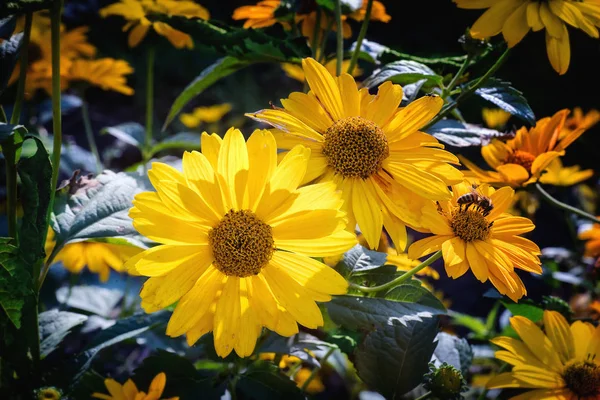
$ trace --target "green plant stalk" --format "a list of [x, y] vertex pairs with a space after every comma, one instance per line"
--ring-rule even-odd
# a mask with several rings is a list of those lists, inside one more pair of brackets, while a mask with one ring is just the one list
[[358, 58], [359, 56], [362, 43], [366, 35], [372, 12], [373, 0], [368, 0], [366, 9], [365, 14], [365, 19], [364, 19], [359, 32], [349, 67], [347, 71], [351, 76], [358, 62]]
[[473, 58], [474, 57], [470, 54], [469, 53], [460, 68], [457, 72], [453, 77], [450, 82], [442, 91], [441, 97], [445, 100], [449, 93], [451, 92], [459, 78], [463, 76], [470, 63]]
[[417, 266], [406, 272], [402, 275], [389, 282], [378, 286], [368, 287], [350, 283], [350, 287], [361, 291], [366, 293], [370, 293], [379, 292], [385, 290], [390, 289], [401, 284], [410, 279], [414, 275], [423, 269], [431, 264], [438, 259], [442, 257], [442, 252], [443, 251], [439, 250], [427, 259]]
[[564, 203], [554, 198], [548, 193], [543, 189], [539, 182], [534, 185], [536, 189], [545, 200], [554, 206], [575, 214], [583, 218], [596, 223], [600, 225], [600, 219], [584, 211]]
[[456, 100], [452, 103], [445, 105], [437, 116], [428, 123], [422, 130], [425, 130], [441, 120], [449, 113], [455, 109], [463, 100], [471, 95], [480, 87], [502, 66], [510, 52], [510, 48], [507, 48], [504, 52], [486, 73], [472, 85], [460, 94]]
[[[154, 91], [154, 74], [155, 52], [154, 47], [149, 47], [147, 53], [147, 64], [146, 97], [146, 133], [143, 153], [146, 155], [152, 144], [153, 136], [153, 129]], [[144, 162], [148, 161], [146, 158]]]
[[301, 390], [305, 393], [310, 383], [316, 376], [329, 357], [334, 352], [336, 348], [332, 346], [328, 351], [323, 357], [320, 361], [320, 366], [314, 368], [309, 376], [304, 382], [301, 387]]
[[60, 243], [56, 242], [54, 247], [51, 253], [43, 264], [39, 278], [38, 282], [36, 283], [38, 293], [41, 288], [51, 266], [55, 258], [60, 251], [64, 247], [64, 243]]
[[317, 6], [316, 15], [316, 19], [315, 26], [313, 32], [313, 38], [310, 45], [311, 46], [312, 58], [316, 60], [318, 56], [319, 40], [320, 27], [322, 15], [322, 10], [318, 7]]
[[336, 4], [335, 15], [337, 27], [337, 41], [336, 54], [337, 58], [336, 67], [336, 76], [340, 76], [342, 72], [342, 67], [344, 54], [343, 45], [343, 32], [342, 21], [341, 0], [336, 0]]
[[19, 79], [15, 102], [10, 121], [11, 124], [18, 124], [19, 122], [24, 96], [26, 79], [28, 64], [28, 48], [30, 40], [32, 21], [32, 13], [27, 13], [25, 17], [25, 23], [22, 41], [20, 47], [20, 58], [19, 62], [20, 64]]
[[93, 130], [90, 119], [88, 106], [82, 91], [81, 96], [82, 103], [81, 106], [82, 117], [84, 125], [85, 134], [91, 151], [94, 156], [96, 165], [96, 171], [98, 174], [101, 173], [103, 168], [100, 156], [95, 140]]
[[7, 123], [7, 117], [3, 107], [0, 104], [0, 122], [5, 123]]

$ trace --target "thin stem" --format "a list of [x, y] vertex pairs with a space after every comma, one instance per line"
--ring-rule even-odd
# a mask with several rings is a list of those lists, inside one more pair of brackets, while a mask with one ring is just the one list
[[385, 290], [390, 289], [401, 284], [410, 279], [414, 275], [423, 269], [431, 264], [442, 256], [442, 252], [443, 251], [439, 250], [427, 259], [417, 266], [406, 272], [402, 275], [389, 282], [378, 286], [368, 287], [350, 283], [350, 287], [361, 291], [366, 293], [370, 293], [379, 292]]
[[421, 396], [414, 400], [424, 400], [428, 399], [432, 396], [432, 392], [427, 392], [429, 393], [426, 393], [422, 396]]
[[425, 130], [441, 120], [449, 113], [455, 109], [463, 100], [471, 95], [480, 87], [500, 68], [507, 58], [511, 48], [507, 48], [504, 52], [486, 73], [473, 84], [460, 94], [457, 99], [453, 102], [444, 106], [439, 114], [426, 125], [423, 129]]
[[3, 107], [0, 104], [0, 122], [5, 123], [7, 122], [7, 117]]
[[155, 51], [154, 47], [149, 47], [147, 53], [147, 69], [146, 92], [146, 133], [145, 137], [144, 150], [149, 150], [151, 146], [153, 137], [153, 110], [154, 106], [153, 102], [154, 94], [154, 73]]
[[326, 51], [327, 39], [331, 31], [333, 26], [334, 20], [333, 18], [330, 18], [325, 31], [323, 31], [320, 46], [318, 57], [318, 62], [322, 63], [326, 60], [326, 56], [325, 51]]
[[41, 288], [50, 268], [53, 263], [54, 259], [60, 251], [64, 246], [64, 244], [56, 243], [50, 255], [44, 263], [41, 272], [37, 275], [39, 275], [39, 279], [37, 283], [37, 287], [38, 293]]
[[28, 47], [30, 39], [32, 20], [32, 13], [27, 13], [25, 19], [25, 24], [22, 41], [20, 47], [20, 73], [15, 102], [12, 113], [10, 123], [13, 124], [18, 124], [20, 119], [21, 110], [24, 97], [26, 79], [28, 64]]
[[600, 224], [600, 218], [595, 217], [595, 216], [577, 208], [573, 207], [558, 200], [554, 198], [542, 188], [542, 187], [538, 182], [535, 185], [536, 190], [541, 194], [543, 198], [551, 204], [559, 208], [563, 209], [567, 211], [575, 214], [583, 218], [596, 223]]
[[301, 387], [302, 392], [306, 392], [307, 389], [310, 383], [316, 376], [322, 367], [324, 364], [325, 366], [326, 361], [336, 349], [337, 348], [333, 347], [328, 350], [328, 351], [320, 361], [320, 366], [314, 368], [309, 376], [304, 382]]
[[94, 134], [90, 119], [88, 106], [82, 91], [81, 96], [82, 103], [81, 105], [82, 117], [84, 125], [86, 137], [91, 151], [94, 156], [96, 165], [96, 172], [99, 173], [101, 172], [103, 168], [99, 152], [95, 141]]
[[449, 84], [443, 89], [441, 96], [444, 100], [452, 90], [454, 87], [459, 78], [463, 76], [471, 61], [473, 57], [470, 53], [464, 61], [460, 68], [457, 72], [453, 77]]
[[336, 75], [340, 76], [342, 72], [342, 66], [344, 54], [343, 45], [343, 32], [342, 21], [341, 0], [336, 0], [336, 6], [335, 13], [337, 28], [337, 43], [336, 54], [337, 58], [336, 69]]
[[368, 0], [364, 19], [359, 32], [349, 67], [347, 71], [351, 76], [358, 62], [358, 58], [359, 56], [362, 43], [366, 35], [372, 12], [373, 0]]
[[320, 31], [320, 27], [322, 15], [322, 13], [321, 9], [317, 7], [316, 13], [316, 17], [315, 26], [313, 32], [313, 36], [312, 40], [310, 44], [312, 53], [312, 58], [316, 60], [318, 56], [319, 41]]

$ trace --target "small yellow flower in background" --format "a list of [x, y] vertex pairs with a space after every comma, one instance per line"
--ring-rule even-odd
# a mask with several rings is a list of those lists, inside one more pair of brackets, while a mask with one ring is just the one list
[[460, 8], [471, 9], [488, 9], [473, 25], [470, 30], [471, 35], [477, 39], [484, 39], [502, 33], [509, 47], [513, 47], [521, 41], [530, 30], [537, 31], [545, 29], [547, 54], [553, 68], [561, 75], [567, 72], [570, 60], [570, 52], [569, 33], [566, 24], [582, 30], [591, 37], [598, 38], [599, 34], [597, 27], [600, 27], [600, 6], [596, 0], [584, 0], [580, 1], [560, 0], [541, 1], [537, 0], [453, 0]]
[[[287, 63], [283, 63], [281, 66], [287, 76], [300, 82], [304, 82], [306, 78], [302, 67], [298, 65], [294, 64]], [[332, 76], [336, 74], [337, 61], [333, 59], [324, 64], [325, 68], [329, 71]], [[363, 71], [359, 68], [355, 68], [352, 74], [353, 78], [362, 75]], [[342, 64], [342, 71], [347, 71], [351, 61], [349, 60], [344, 60]]]
[[[141, 248], [125, 245], [121, 245], [97, 242], [78, 242], [65, 245], [53, 259], [53, 263], [62, 262], [65, 268], [74, 274], [79, 274], [86, 265], [90, 272], [98, 274], [101, 281], [106, 282], [110, 275], [110, 269], [120, 272], [125, 272], [124, 265], [126, 260], [142, 251]], [[55, 235], [53, 231], [49, 230], [45, 246], [46, 253], [49, 257], [54, 247], [55, 243], [54, 239]]]
[[484, 159], [495, 171], [485, 171], [463, 157], [459, 157], [462, 163], [470, 170], [472, 175], [480, 181], [497, 185], [509, 185], [515, 187], [524, 186], [537, 181], [553, 160], [563, 155], [566, 148], [585, 132], [587, 128], [581, 127], [560, 138], [569, 110], [564, 109], [551, 116], [538, 120], [536, 126], [530, 129], [523, 127], [518, 130], [515, 137], [505, 142], [495, 139], [488, 145], [482, 147], [481, 153]]
[[[295, 370], [292, 377], [298, 387], [302, 387], [304, 383], [310, 376], [312, 372], [310, 368], [304, 367], [300, 367], [302, 360], [297, 357], [285, 354], [281, 356], [278, 367], [278, 368], [285, 371], [288, 370]], [[319, 393], [325, 390], [325, 387], [318, 373], [311, 381], [306, 388], [306, 393], [313, 394]], [[259, 353], [259, 360], [274, 361], [277, 353]], [[308, 352], [313, 356], [312, 352]]]
[[559, 138], [560, 139], [570, 134], [574, 131], [580, 129], [588, 129], [592, 127], [597, 124], [600, 120], [600, 111], [593, 109], [588, 112], [584, 114], [582, 109], [580, 107], [576, 107], [569, 116], [566, 120], [560, 133]]
[[557, 186], [571, 186], [586, 180], [593, 176], [594, 172], [592, 169], [582, 170], [581, 171], [580, 166], [576, 165], [568, 167], [564, 167], [560, 158], [555, 158], [548, 166], [545, 171], [540, 177], [539, 181], [545, 184], [549, 184]]
[[[311, 380], [305, 390], [309, 394], [315, 394], [323, 392], [325, 388], [320, 376], [317, 375]], [[305, 367], [301, 367], [295, 374], [293, 378], [296, 383], [297, 387], [303, 387], [305, 381], [310, 377], [312, 373], [311, 369]]]
[[[122, 385], [113, 379], [105, 379], [105, 385], [109, 394], [96, 393], [91, 394], [93, 398], [108, 400], [160, 400], [166, 384], [166, 377], [165, 373], [159, 373], [152, 381], [148, 390], [148, 393], [139, 390], [133, 381], [129, 379]], [[178, 396], [163, 400], [179, 400]]]
[[536, 195], [523, 190], [518, 190], [520, 191], [516, 191], [512, 200], [511, 204], [507, 210], [507, 213], [514, 215], [519, 215], [531, 218], [534, 216], [540, 205], [540, 201]]
[[91, 60], [80, 59], [74, 60], [69, 72], [69, 79], [75, 81], [83, 81], [106, 90], [112, 90], [127, 95], [131, 95], [135, 92], [131, 87], [127, 86], [126, 76], [133, 73], [133, 69], [127, 61], [108, 58], [101, 59]]
[[497, 108], [495, 109], [483, 108], [482, 115], [485, 125], [490, 128], [497, 129], [502, 129], [510, 118], [511, 114], [501, 109]]
[[231, 111], [232, 107], [230, 103], [224, 103], [222, 104], [204, 107], [198, 107], [193, 109], [191, 113], [182, 113], [179, 120], [187, 127], [192, 129], [197, 127], [204, 123], [214, 123], [220, 120], [223, 116]]
[[267, 123], [276, 128], [275, 135], [278, 148], [288, 150], [299, 143], [312, 150], [305, 182], [332, 182], [342, 191], [344, 200], [343, 208], [348, 214], [348, 229], [353, 231], [357, 222], [370, 248], [375, 248], [380, 240], [382, 229], [386, 229], [397, 249], [402, 250], [406, 247], [407, 237], [405, 225], [420, 227], [419, 214], [425, 199], [438, 200], [449, 199], [451, 194], [446, 186], [463, 181], [462, 173], [452, 166], [459, 161], [431, 136], [420, 131], [441, 109], [444, 101], [437, 96], [425, 96], [398, 110], [403, 94], [401, 86], [386, 82], [380, 85], [378, 95], [371, 95], [366, 88], [358, 90], [353, 77], [346, 73], [336, 78], [323, 66], [312, 58], [303, 59], [303, 69], [311, 90], [308, 94], [296, 92], [281, 101], [283, 108], [261, 110], [247, 115], [256, 120]]
[[213, 331], [215, 348], [218, 355], [225, 357], [233, 350], [242, 357], [251, 355], [263, 326], [283, 336], [298, 334], [298, 323], [312, 329], [323, 325], [323, 318], [315, 301], [324, 302], [331, 300], [331, 295], [347, 293], [347, 282], [335, 270], [312, 258], [341, 254], [356, 244], [356, 236], [346, 231], [346, 215], [340, 210], [343, 200], [331, 181], [299, 188], [309, 164], [310, 149], [296, 145], [277, 165], [277, 145], [272, 134], [265, 130], [255, 130], [246, 143], [240, 130], [231, 128], [222, 140], [218, 135], [203, 134], [201, 141], [202, 152], [185, 152], [183, 158], [183, 173], [163, 163], [153, 163], [148, 175], [157, 192], [147, 192], [136, 195], [130, 213], [135, 227], [141, 234], [161, 244], [132, 258], [127, 264], [129, 272], [150, 277], [141, 290], [142, 306], [146, 312], [154, 312], [178, 302], [167, 326], [167, 335], [174, 337], [186, 334], [188, 344], [192, 345], [205, 333]]
[[[424, 224], [434, 235], [418, 241], [409, 246], [408, 257], [415, 259], [442, 250], [447, 275], [455, 279], [461, 276], [470, 269], [480, 282], [485, 282], [489, 279], [499, 292], [516, 301], [526, 294], [525, 286], [514, 270], [519, 269], [540, 275], [542, 271], [538, 256], [540, 252], [538, 246], [531, 241], [520, 236], [524, 233], [532, 231], [535, 227], [529, 219], [510, 215], [505, 212], [511, 203], [514, 193], [513, 189], [506, 187], [496, 190], [484, 184], [474, 189], [467, 182], [453, 186], [451, 201], [430, 202], [424, 206], [423, 213]], [[477, 192], [472, 203], [465, 202], [473, 190]], [[485, 197], [493, 205], [491, 209], [480, 200]]]
[[590, 228], [584, 231], [579, 234], [579, 239], [586, 241], [585, 246], [585, 255], [591, 257], [595, 257], [600, 256], [600, 224], [593, 224]]
[[[395, 249], [389, 248], [387, 252], [387, 260], [386, 264], [396, 266], [398, 271], [408, 271], [413, 268], [417, 266], [422, 263], [417, 259], [413, 259], [409, 257], [407, 253], [398, 253]], [[415, 274], [418, 276], [427, 276], [435, 280], [439, 279], [439, 274], [433, 267], [427, 266]]]
[[100, 14], [102, 18], [115, 15], [121, 16], [129, 22], [123, 27], [123, 31], [130, 30], [128, 38], [128, 45], [135, 48], [146, 36], [151, 27], [158, 34], [168, 39], [173, 46], [179, 49], [186, 48], [193, 49], [193, 41], [190, 35], [171, 27], [168, 23], [157, 21], [153, 22], [148, 19], [146, 15], [155, 14], [160, 14], [168, 16], [182, 16], [188, 18], [199, 18], [205, 20], [209, 19], [210, 15], [205, 8], [191, 0], [119, 0], [119, 1], [100, 10]]
[[274, 25], [279, 22], [284, 28], [289, 29], [290, 27], [289, 23], [284, 21], [279, 21], [275, 16], [275, 12], [280, 5], [281, 1], [279, 0], [264, 0], [259, 2], [255, 5], [242, 6], [235, 9], [232, 18], [235, 20], [245, 20], [243, 27], [247, 29], [252, 28], [262, 28]]
[[490, 341], [505, 350], [496, 351], [495, 357], [513, 366], [512, 371], [494, 376], [487, 384], [487, 388], [513, 388], [534, 389], [511, 399], [578, 400], [595, 400], [600, 398], [600, 327], [595, 328], [592, 324], [576, 320], [571, 326], [559, 312], [545, 310], [543, 316], [544, 332], [533, 322], [522, 316], [512, 316], [509, 323], [519, 336], [521, 340], [510, 337], [499, 337]]
[[[372, 6], [370, 21], [378, 21], [386, 23], [391, 20], [391, 15], [387, 14], [385, 6], [380, 1], [374, 0]], [[368, 0], [363, 0], [361, 8], [354, 12], [349, 15], [349, 17], [357, 21], [362, 21], [365, 19]]]

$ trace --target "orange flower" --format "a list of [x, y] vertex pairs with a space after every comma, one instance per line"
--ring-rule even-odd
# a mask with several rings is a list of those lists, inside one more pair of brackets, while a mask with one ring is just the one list
[[585, 255], [591, 257], [600, 256], [600, 224], [594, 224], [590, 229], [586, 230], [579, 234], [579, 240], [586, 240], [585, 247]]
[[280, 5], [281, 0], [264, 0], [259, 2], [255, 5], [251, 5], [239, 7], [235, 9], [232, 18], [235, 20], [245, 20], [243, 27], [247, 29], [252, 28], [262, 28], [271, 26], [279, 22], [284, 28], [289, 29], [290, 26], [288, 22], [278, 20], [275, 16], [275, 12]]

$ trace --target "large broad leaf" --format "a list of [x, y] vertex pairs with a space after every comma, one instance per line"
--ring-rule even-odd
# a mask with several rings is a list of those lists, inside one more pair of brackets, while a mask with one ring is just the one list
[[0, 43], [0, 93], [1, 95], [8, 83], [10, 77], [14, 68], [19, 54], [23, 33], [19, 33], [11, 37], [11, 38]]
[[62, 341], [71, 331], [75, 327], [85, 322], [88, 317], [84, 315], [70, 312], [61, 311], [54, 309], [39, 314], [40, 350], [41, 356], [45, 357], [58, 347]]
[[477, 125], [465, 123], [455, 120], [445, 119], [428, 128], [426, 132], [435, 137], [442, 142], [455, 147], [468, 147], [473, 146], [480, 147], [489, 144], [492, 139], [497, 138], [508, 138], [510, 135], [491, 129], [481, 127]]
[[229, 56], [218, 60], [213, 64], [204, 70], [181, 92], [172, 105], [164, 125], [162, 129], [166, 128], [183, 108], [186, 104], [220, 79], [229, 75], [251, 64], [251, 62], [238, 59], [234, 57]]
[[26, 301], [26, 297], [32, 294], [31, 287], [31, 275], [28, 273], [29, 267], [20, 256], [17, 248], [9, 244], [10, 238], [0, 238], [0, 308], [3, 310], [0, 313], [0, 326], [4, 325], [2, 322], [6, 316], [18, 330], [21, 326], [21, 322], [22, 310]]
[[507, 112], [519, 118], [531, 126], [536, 124], [535, 116], [526, 99], [520, 91], [512, 87], [509, 82], [505, 82], [494, 78], [490, 78], [483, 87], [477, 89], [474, 93]]
[[282, 373], [278, 367], [269, 362], [258, 361], [249, 366], [248, 368], [239, 378], [236, 385], [236, 391], [239, 397], [244, 399], [267, 400], [271, 400], [286, 399], [291, 400], [296, 399], [300, 400], [305, 398], [302, 392], [290, 378]]
[[140, 147], [143, 145], [145, 138], [145, 128], [141, 124], [134, 122], [127, 122], [115, 126], [103, 128], [100, 132], [103, 134], [109, 134], [125, 143], [129, 144], [135, 147]]
[[3, 18], [9, 15], [16, 14], [20, 14], [28, 12], [32, 12], [44, 9], [50, 8], [54, 0], [3, 0], [0, 4], [0, 18]]
[[[428, 364], [435, 348], [434, 339], [437, 333], [437, 315], [443, 313], [445, 309], [411, 302], [403, 302], [379, 298], [368, 298], [349, 296], [340, 296], [333, 299], [327, 306], [331, 320], [349, 330], [366, 332], [355, 353], [355, 363], [359, 376], [372, 388], [378, 391], [387, 398], [397, 398], [417, 386], [428, 369]], [[394, 296], [402, 296], [398, 292]]]
[[357, 273], [379, 268], [385, 264], [387, 260], [387, 256], [386, 254], [366, 249], [366, 248], [360, 245], [356, 245], [344, 254], [342, 261], [343, 265], [343, 275], [348, 276]]
[[71, 308], [87, 312], [106, 318], [114, 317], [113, 313], [117, 305], [122, 299], [124, 294], [121, 290], [108, 288], [97, 286], [75, 286], [70, 288], [64, 287], [57, 290], [56, 295], [58, 302]]
[[416, 82], [424, 80], [424, 83], [431, 87], [441, 85], [443, 78], [435, 73], [431, 68], [419, 62], [407, 60], [400, 60], [385, 65], [374, 71], [372, 75], [363, 82], [364, 87], [372, 88], [378, 86], [387, 80], [397, 84], [403, 85], [412, 84]]

